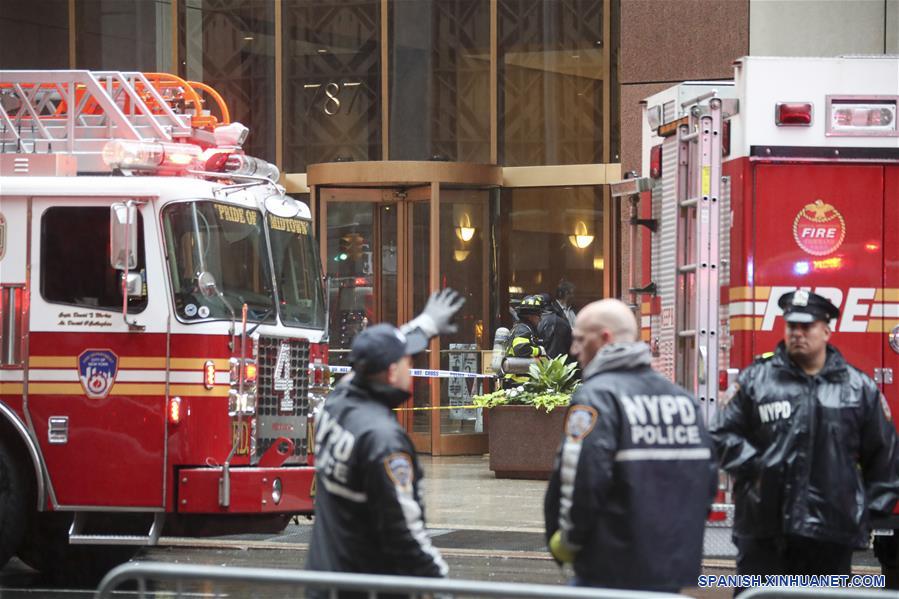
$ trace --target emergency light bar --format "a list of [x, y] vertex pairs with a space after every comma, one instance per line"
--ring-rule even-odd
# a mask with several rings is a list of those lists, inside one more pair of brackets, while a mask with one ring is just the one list
[[204, 151], [200, 146], [186, 143], [152, 142], [129, 140], [111, 140], [105, 145], [102, 154], [105, 163], [110, 169], [160, 175], [179, 175], [195, 169], [204, 172], [224, 173], [239, 176], [267, 179], [274, 182], [281, 176], [278, 167], [263, 160], [245, 155], [234, 149], [210, 148]]
[[897, 128], [897, 104], [899, 104], [899, 97], [887, 97], [883, 96], [867, 97], [827, 96], [827, 136], [895, 136], [899, 135]]
[[128, 140], [112, 140], [105, 145], [103, 151], [103, 160], [110, 168], [126, 171], [147, 171], [162, 174], [170, 174], [182, 172], [191, 166], [202, 154], [201, 148], [196, 145], [165, 142], [148, 142]]

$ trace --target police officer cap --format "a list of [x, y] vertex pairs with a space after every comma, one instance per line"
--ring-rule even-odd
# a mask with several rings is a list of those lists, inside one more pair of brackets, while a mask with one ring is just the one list
[[426, 349], [428, 338], [424, 335], [417, 332], [406, 335], [397, 328], [389, 324], [383, 323], [368, 327], [358, 334], [353, 341], [349, 357], [350, 364], [355, 372], [359, 375], [375, 374], [387, 370], [390, 365], [398, 361], [404, 356], [418, 353]]
[[784, 311], [784, 318], [786, 322], [799, 323], [810, 323], [818, 320], [826, 322], [838, 318], [840, 314], [839, 309], [823, 296], [804, 290], [798, 290], [781, 296], [778, 302], [779, 307]]

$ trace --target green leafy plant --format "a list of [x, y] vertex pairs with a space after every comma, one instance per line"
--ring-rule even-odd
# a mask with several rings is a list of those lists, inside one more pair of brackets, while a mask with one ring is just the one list
[[565, 355], [554, 358], [540, 360], [530, 366], [527, 380], [522, 385], [472, 397], [473, 404], [483, 408], [492, 408], [503, 405], [531, 405], [548, 413], [555, 408], [568, 405], [572, 395], [579, 385], [579, 381], [575, 378], [577, 367], [576, 363], [566, 363]]

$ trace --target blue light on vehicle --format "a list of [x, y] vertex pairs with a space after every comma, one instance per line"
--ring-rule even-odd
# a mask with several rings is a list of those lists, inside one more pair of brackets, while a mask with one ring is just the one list
[[810, 264], [805, 261], [799, 261], [794, 264], [793, 268], [793, 272], [798, 275], [807, 275], [810, 271]]

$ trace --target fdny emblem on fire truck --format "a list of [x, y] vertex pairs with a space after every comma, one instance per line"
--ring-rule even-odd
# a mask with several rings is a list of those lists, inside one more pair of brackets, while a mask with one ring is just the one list
[[812, 255], [821, 256], [829, 254], [837, 250], [841, 245], [845, 237], [846, 227], [844, 219], [834, 206], [817, 199], [814, 203], [806, 204], [796, 217], [793, 224], [793, 235], [798, 246], [804, 251]]
[[118, 358], [111, 350], [103, 350], [89, 349], [81, 353], [78, 359], [79, 379], [88, 397], [94, 399], [102, 399], [108, 395], [115, 381], [117, 372]]

